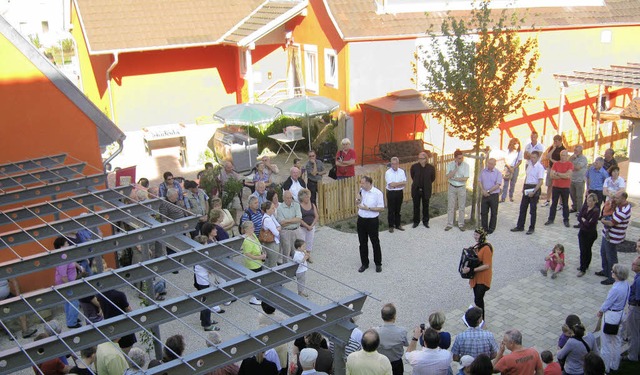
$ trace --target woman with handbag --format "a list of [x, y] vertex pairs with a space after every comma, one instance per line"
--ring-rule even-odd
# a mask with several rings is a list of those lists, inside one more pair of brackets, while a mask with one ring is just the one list
[[262, 227], [260, 231], [259, 238], [261, 244], [268, 249], [267, 252], [267, 258], [265, 264], [268, 268], [276, 267], [276, 262], [279, 255], [280, 233], [281, 227], [275, 216], [275, 205], [269, 201], [264, 201], [261, 207], [264, 214], [262, 218]]
[[503, 174], [503, 187], [501, 199], [501, 202], [505, 202], [506, 197], [508, 192], [510, 201], [514, 202], [513, 196], [519, 172], [519, 167], [522, 162], [523, 158], [520, 141], [516, 138], [512, 138], [508, 145], [508, 150], [505, 159], [505, 168]]
[[612, 268], [612, 275], [614, 282], [604, 302], [597, 313], [597, 317], [603, 319], [602, 327], [601, 346], [601, 355], [606, 367], [606, 372], [617, 371], [620, 363], [621, 353], [622, 339], [619, 333], [619, 328], [623, 318], [624, 309], [627, 302], [630, 291], [630, 286], [626, 281], [629, 274], [629, 270], [626, 266], [619, 264], [614, 264]]
[[[474, 238], [477, 244], [473, 246], [475, 251], [481, 264], [473, 269], [474, 276], [468, 281], [474, 293], [474, 302], [476, 306], [482, 309], [483, 313], [483, 321], [485, 317], [484, 294], [490, 289], [492, 278], [492, 264], [493, 248], [491, 244], [486, 241], [487, 232], [482, 228], [477, 228], [474, 232]], [[462, 271], [465, 273], [472, 271], [468, 267], [464, 267]]]

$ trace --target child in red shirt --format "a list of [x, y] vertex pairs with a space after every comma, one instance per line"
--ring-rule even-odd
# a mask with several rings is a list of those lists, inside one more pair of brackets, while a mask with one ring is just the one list
[[544, 375], [562, 375], [561, 367], [559, 363], [553, 361], [553, 355], [550, 351], [546, 350], [540, 353], [540, 355], [542, 360], [545, 365], [544, 371]]

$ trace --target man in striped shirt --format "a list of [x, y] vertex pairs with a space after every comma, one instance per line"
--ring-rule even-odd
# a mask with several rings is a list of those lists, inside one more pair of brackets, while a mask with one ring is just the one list
[[601, 218], [602, 225], [608, 226], [608, 235], [604, 228], [600, 252], [602, 261], [602, 271], [596, 272], [596, 275], [605, 277], [607, 278], [600, 283], [604, 285], [610, 285], [615, 282], [611, 275], [612, 266], [618, 262], [617, 253], [617, 246], [624, 241], [631, 216], [631, 206], [627, 200], [628, 196], [626, 192], [622, 191], [618, 191], [613, 198], [613, 203], [616, 207], [611, 219]]

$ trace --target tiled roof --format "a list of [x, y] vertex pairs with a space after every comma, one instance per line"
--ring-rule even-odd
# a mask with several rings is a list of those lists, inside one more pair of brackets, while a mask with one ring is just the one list
[[255, 40], [255, 36], [271, 26], [276, 26], [281, 24], [300, 13], [306, 6], [308, 2], [286, 1], [270, 1], [263, 4], [239, 24], [236, 27], [233, 31], [224, 37], [224, 43], [240, 44], [245, 45]]
[[632, 102], [621, 112], [620, 117], [624, 119], [639, 120], [640, 120], [640, 97], [637, 97], [632, 100]]
[[[118, 51], [150, 50], [195, 45], [211, 45], [221, 43], [221, 39], [269, 0], [108, 0], [74, 0], [91, 53], [96, 54]], [[304, 0], [278, 0], [266, 8], [271, 10], [271, 20], [277, 12], [287, 10], [281, 3], [299, 4]]]
[[[321, 0], [327, 5], [327, 9], [340, 34], [345, 41], [355, 40], [378, 39], [407, 36], [412, 37], [425, 35], [430, 25], [440, 25], [447, 14], [446, 12], [431, 12], [426, 15], [422, 12], [390, 14], [376, 14], [376, 0]], [[631, 24], [640, 24], [640, 0], [606, 0], [604, 6], [598, 7], [570, 7], [536, 8], [530, 9], [526, 22], [540, 28], [557, 28], [602, 25]], [[464, 11], [454, 11], [451, 15], [462, 16], [469, 13]]]

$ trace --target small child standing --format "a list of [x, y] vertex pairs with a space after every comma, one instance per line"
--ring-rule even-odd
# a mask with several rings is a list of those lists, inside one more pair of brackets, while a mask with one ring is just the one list
[[541, 358], [545, 366], [544, 371], [544, 375], [562, 375], [561, 365], [557, 362], [554, 362], [553, 354], [550, 351], [546, 350], [540, 353]]
[[560, 244], [556, 244], [553, 249], [553, 250], [549, 255], [545, 257], [545, 268], [540, 271], [542, 275], [546, 277], [549, 270], [553, 271], [552, 272], [551, 278], [554, 279], [556, 278], [558, 273], [561, 272], [564, 267], [565, 263], [564, 246]]
[[300, 239], [296, 239], [294, 243], [295, 251], [293, 258], [294, 262], [299, 264], [296, 274], [298, 292], [299, 296], [308, 297], [308, 294], [305, 293], [306, 277], [306, 272], [308, 268], [308, 264], [307, 261], [310, 256], [309, 252], [306, 249], [306, 245], [305, 241]]
[[[613, 215], [615, 211], [615, 206], [613, 205], [613, 201], [612, 199], [608, 199], [604, 204], [602, 209], [601, 216], [601, 220], [610, 221], [612, 220]], [[606, 240], [610, 240], [610, 237], [609, 230], [611, 227], [603, 224], [603, 234]]]

